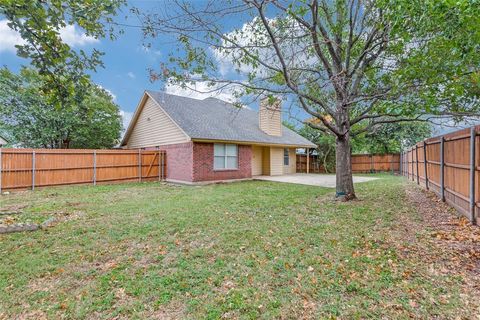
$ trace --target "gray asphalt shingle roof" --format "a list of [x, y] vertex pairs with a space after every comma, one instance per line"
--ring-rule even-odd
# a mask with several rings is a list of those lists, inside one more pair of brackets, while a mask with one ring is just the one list
[[179, 96], [153, 91], [146, 91], [182, 129], [185, 133], [193, 139], [252, 142], [257, 143], [289, 145], [316, 147], [316, 145], [283, 125], [282, 132], [282, 136], [270, 136], [263, 132], [259, 127], [259, 120], [257, 112], [249, 109], [239, 109], [231, 104], [215, 98], [209, 98], [202, 100]]

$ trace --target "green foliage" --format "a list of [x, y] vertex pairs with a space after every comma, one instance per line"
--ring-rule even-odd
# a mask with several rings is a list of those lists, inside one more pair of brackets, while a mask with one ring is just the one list
[[59, 107], [69, 104], [75, 94], [74, 89], [79, 83], [86, 84], [90, 81], [86, 71], [91, 70], [95, 71], [97, 67], [102, 66], [101, 57], [103, 53], [95, 49], [90, 53], [80, 50], [74, 50], [60, 38], [60, 29], [70, 25], [78, 26], [84, 31], [86, 35], [98, 39], [108, 35], [111, 39], [116, 38], [112, 27], [107, 27], [119, 7], [124, 4], [125, 0], [70, 0], [64, 1], [54, 0], [42, 1], [20, 0], [2, 0], [0, 4], [0, 15], [7, 17], [9, 27], [19, 32], [26, 44], [16, 45], [18, 56], [29, 59], [31, 66], [44, 76], [42, 90], [51, 103], [55, 103]]
[[[232, 81], [236, 96], [281, 93], [298, 99], [298, 106], [313, 116], [321, 117], [327, 114], [332, 117], [331, 127], [326, 128], [336, 135], [373, 130], [377, 123], [408, 121], [425, 116], [450, 117], [459, 121], [464, 117], [479, 115], [480, 80], [480, 5], [478, 0], [431, 0], [329, 1], [313, 0], [283, 4], [275, 2], [252, 1], [244, 5], [222, 1], [208, 9], [199, 3], [172, 6], [182, 14], [170, 19], [158, 19], [158, 13], [145, 14], [144, 29], [165, 30], [178, 37], [179, 48], [170, 54], [168, 62], [162, 65], [162, 73], [154, 76], [180, 84], [192, 84], [196, 81], [209, 81], [222, 87]], [[246, 15], [252, 18], [241, 27], [222, 34], [222, 23], [227, 20], [244, 19]], [[218, 58], [233, 65], [238, 77], [233, 81], [223, 78]], [[345, 118], [352, 122], [348, 126]]]
[[62, 108], [57, 108], [44, 93], [42, 89], [45, 84], [45, 78], [32, 69], [23, 68], [18, 76], [5, 69], [0, 69], [0, 128], [7, 132], [11, 144], [26, 147], [59, 148], [110, 148], [116, 145], [120, 136], [122, 125], [118, 106], [112, 101], [112, 97], [104, 90], [89, 81], [86, 86], [76, 87], [74, 92], [80, 92], [76, 98], [76, 102]]
[[395, 153], [399, 153], [404, 149], [413, 145], [418, 142], [430, 137], [432, 132], [430, 123], [421, 122], [406, 122], [402, 123], [394, 123], [384, 124], [376, 128], [375, 131], [366, 133], [355, 137], [352, 141], [352, 153], [358, 153], [380, 154]]
[[378, 2], [379, 6], [385, 8], [386, 17], [391, 23], [391, 36], [399, 39], [398, 43], [392, 47], [392, 55], [402, 57], [401, 68], [397, 68], [387, 76], [382, 77], [389, 85], [393, 85], [398, 94], [403, 99], [396, 101], [402, 103], [396, 106], [398, 111], [413, 116], [422, 113], [433, 115], [452, 114], [455, 120], [460, 121], [464, 115], [474, 114], [478, 116], [479, 108], [480, 88], [478, 80], [480, 73], [480, 27], [480, 4], [478, 0], [461, 0], [457, 1], [443, 0], [383, 0]]
[[[367, 132], [352, 138], [352, 154], [376, 154], [399, 153], [405, 148], [410, 146], [431, 136], [432, 130], [430, 124], [425, 122], [405, 122], [403, 123], [394, 123], [384, 124], [377, 126], [374, 132]], [[287, 126], [309, 140], [313, 142], [318, 146], [316, 150], [324, 168], [329, 172], [335, 171], [335, 137], [331, 134], [325, 133], [309, 126], [305, 125], [298, 129], [289, 123]]]
[[[319, 130], [313, 128], [307, 125], [305, 125], [298, 129], [291, 125], [291, 128], [304, 137], [317, 145], [316, 152], [318, 156], [319, 161], [321, 161], [320, 165], [321, 164], [327, 173], [335, 171], [335, 137], [331, 134], [325, 133]], [[312, 153], [315, 150], [311, 150]]]

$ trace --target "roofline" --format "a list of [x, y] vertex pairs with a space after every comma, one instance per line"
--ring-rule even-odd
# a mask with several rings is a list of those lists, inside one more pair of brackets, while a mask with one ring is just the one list
[[130, 122], [120, 144], [120, 147], [126, 145], [126, 142], [130, 136], [133, 129], [134, 125], [138, 119], [139, 113], [140, 113], [140, 109], [143, 109], [143, 105], [145, 104], [147, 95], [145, 90], [137, 106]]
[[151, 98], [154, 102], [164, 113], [181, 131], [188, 139], [192, 139], [191, 138], [177, 122], [172, 118], [168, 112], [163, 109], [159, 102], [146, 91], [145, 93]]
[[187, 138], [191, 139], [189, 135], [174, 121], [171, 117], [161, 106], [148, 92], [149, 91], [145, 90], [137, 106], [131, 121], [130, 122], [128, 127], [122, 140], [120, 144], [120, 147], [125, 146], [132, 132], [134, 126], [138, 120], [138, 118], [146, 102], [147, 98], [150, 98], [167, 116], [182, 132]]
[[[148, 90], [145, 90], [138, 104], [130, 122], [123, 138], [120, 144], [120, 147], [125, 146], [127, 142], [131, 135], [133, 129], [144, 106], [146, 102], [147, 98], [150, 98], [166, 115], [170, 120], [186, 137], [192, 141], [203, 142], [215, 142], [243, 144], [253, 145], [268, 146], [274, 145], [279, 146], [293, 147], [304, 148], [317, 148], [317, 145], [311, 143], [310, 145], [306, 144], [296, 144], [274, 143], [265, 142], [249, 141], [235, 140], [215, 139], [193, 138], [187, 134], [181, 126], [165, 111], [157, 100], [153, 96], [149, 94]], [[292, 131], [297, 135], [300, 135], [286, 126], [282, 124], [282, 128]], [[254, 110], [249, 110], [254, 112]]]
[[279, 143], [259, 142], [251, 141], [231, 140], [213, 139], [195, 138], [190, 139], [194, 142], [201, 142], [216, 143], [214, 142], [223, 143], [230, 143], [246, 145], [267, 146], [291, 147], [304, 148], [316, 148], [317, 146], [313, 144], [312, 145], [300, 144], [291, 144]]

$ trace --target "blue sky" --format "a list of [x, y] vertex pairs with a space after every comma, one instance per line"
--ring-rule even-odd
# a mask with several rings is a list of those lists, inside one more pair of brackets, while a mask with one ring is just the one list
[[[88, 50], [95, 47], [106, 54], [103, 56], [104, 68], [99, 68], [96, 73], [90, 73], [93, 81], [109, 91], [115, 98], [115, 102], [119, 105], [125, 116], [127, 123], [133, 113], [144, 90], [164, 90], [162, 82], [150, 83], [149, 78], [148, 68], [158, 68], [162, 58], [165, 59], [174, 48], [170, 40], [158, 38], [150, 49], [143, 46], [143, 37], [140, 29], [132, 27], [122, 27], [124, 34], [119, 35], [117, 40], [102, 39], [98, 40], [86, 37], [79, 28], [72, 27], [61, 32], [62, 37], [72, 48]], [[15, 33], [6, 26], [6, 20], [0, 17], [0, 65], [5, 66], [16, 73], [22, 65], [28, 66], [30, 61], [16, 56], [14, 45], [22, 41]], [[145, 10], [154, 10], [156, 6], [162, 6], [161, 2], [149, 1], [129, 1], [128, 5], [122, 9], [116, 18], [117, 22], [125, 24], [138, 25], [138, 19], [129, 13], [129, 8], [133, 6]], [[187, 94], [179, 88], [168, 88], [173, 94]], [[233, 28], [235, 24], [225, 25], [226, 30]]]
[[[171, 87], [165, 88], [161, 82], [150, 83], [149, 78], [148, 68], [159, 69], [160, 62], [168, 56], [176, 47], [172, 44], [172, 39], [164, 37], [157, 38], [151, 48], [143, 47], [143, 37], [140, 28], [122, 26], [124, 32], [114, 41], [107, 39], [95, 39], [86, 37], [78, 27], [70, 26], [65, 30], [60, 31], [62, 37], [72, 48], [88, 50], [94, 47], [105, 53], [103, 58], [104, 68], [99, 68], [96, 73], [91, 73], [92, 80], [110, 92], [121, 109], [124, 120], [124, 125], [128, 123], [144, 90], [166, 90], [171, 93], [201, 98], [206, 97], [197, 93], [188, 92], [178, 87]], [[6, 20], [0, 16], [0, 66], [6, 66], [11, 70], [17, 72], [23, 64], [29, 66], [29, 61], [16, 56], [14, 45], [21, 42], [21, 38], [6, 26]], [[130, 7], [137, 7], [142, 11], [155, 11], [155, 7], [164, 8], [162, 1], [130, 1], [125, 8], [124, 6], [116, 18], [117, 22], [122, 24], [139, 25], [138, 19], [129, 12]], [[291, 101], [286, 101], [284, 105], [284, 111], [290, 110], [284, 113], [284, 119], [289, 119], [291, 115], [296, 118], [303, 118], [301, 112], [290, 109]], [[246, 21], [222, 21], [226, 33], [235, 28], [241, 28]], [[436, 132], [451, 131], [456, 128], [448, 128], [436, 127]], [[219, 98], [227, 98], [220, 94]]]

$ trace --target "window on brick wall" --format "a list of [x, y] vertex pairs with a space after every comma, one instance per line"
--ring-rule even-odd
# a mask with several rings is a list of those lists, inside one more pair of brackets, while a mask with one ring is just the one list
[[287, 166], [289, 165], [289, 150], [288, 148], [284, 148], [284, 165]]
[[214, 144], [214, 170], [231, 169], [238, 169], [238, 146], [234, 144]]

